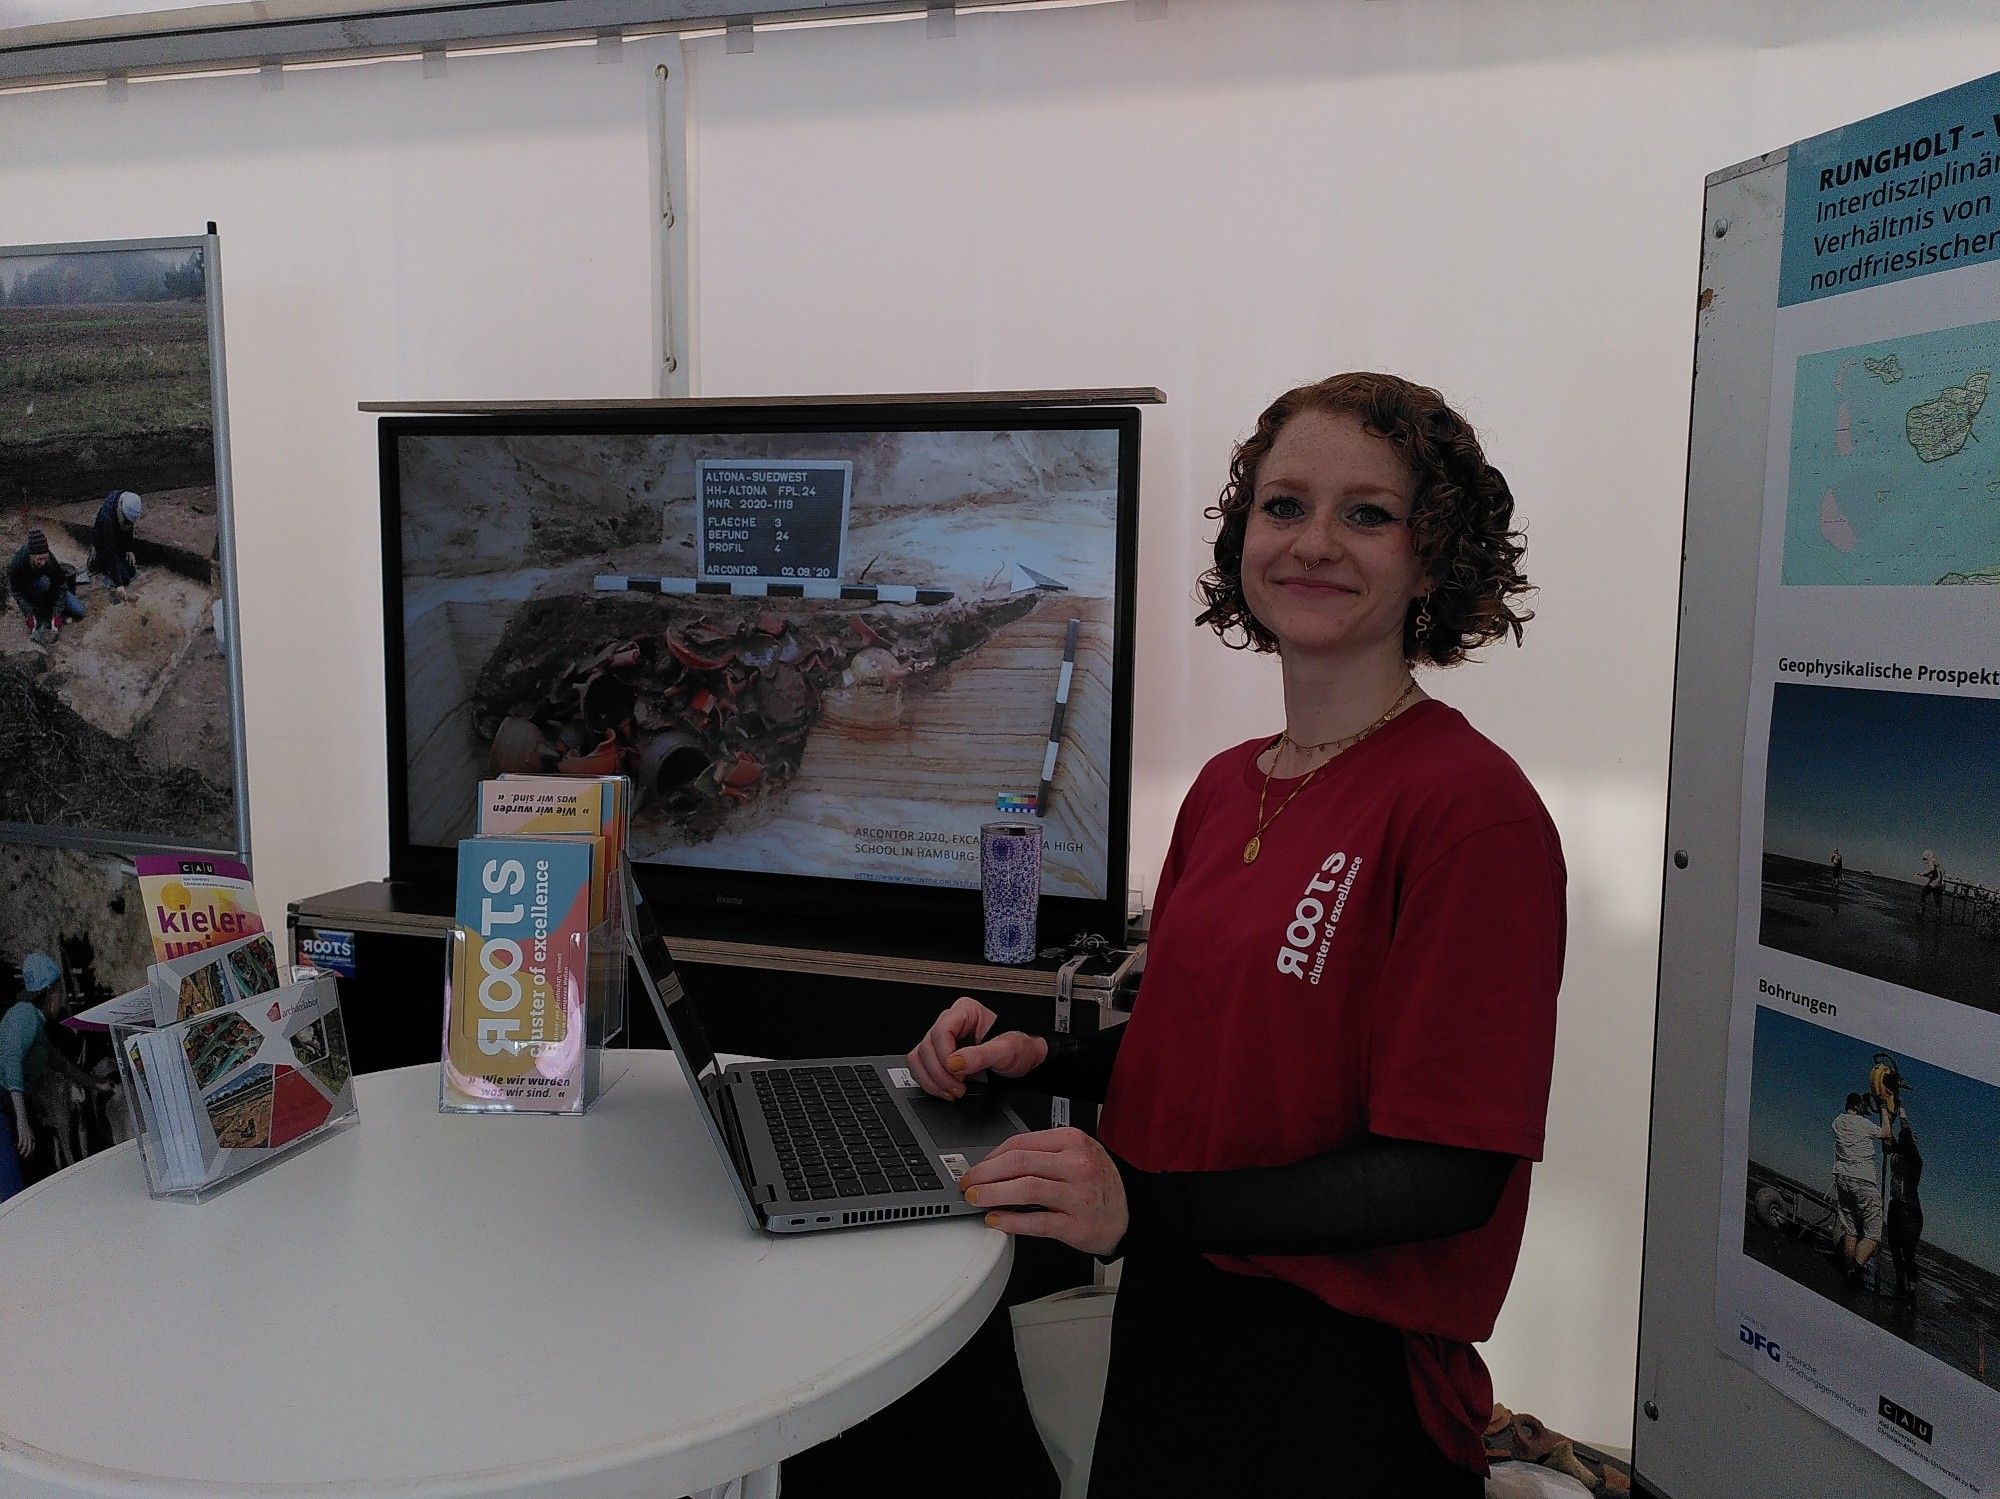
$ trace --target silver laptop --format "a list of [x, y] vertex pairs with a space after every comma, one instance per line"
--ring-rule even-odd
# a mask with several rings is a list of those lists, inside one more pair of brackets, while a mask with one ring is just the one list
[[955, 1180], [992, 1150], [1027, 1127], [999, 1098], [975, 1090], [956, 1102], [936, 1099], [917, 1086], [901, 1055], [719, 1065], [692, 1001], [683, 990], [657, 923], [633, 886], [631, 939], [636, 967], [693, 1093], [702, 1101], [704, 1118], [751, 1226], [777, 1234], [967, 1215], [983, 1211], [966, 1203]]

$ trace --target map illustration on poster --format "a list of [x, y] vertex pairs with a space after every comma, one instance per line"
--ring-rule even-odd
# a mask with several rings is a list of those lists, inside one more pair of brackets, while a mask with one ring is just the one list
[[2000, 462], [1983, 451], [1978, 432], [2000, 356], [2000, 323], [1986, 323], [1810, 355], [1797, 361], [1784, 577], [1789, 585], [1879, 585], [2000, 584]]

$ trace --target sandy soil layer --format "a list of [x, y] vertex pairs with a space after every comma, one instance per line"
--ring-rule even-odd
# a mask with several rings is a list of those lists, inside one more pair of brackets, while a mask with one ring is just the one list
[[[203, 847], [232, 847], [235, 841], [234, 795], [226, 781], [213, 781], [189, 765], [163, 766], [150, 762], [128, 741], [104, 732], [82, 718], [13, 661], [0, 657], [0, 760], [9, 770], [0, 787], [0, 822], [107, 832], [180, 841]], [[226, 759], [217, 770], [227, 775]]]
[[229, 664], [211, 628], [203, 628], [191, 642], [166, 689], [158, 694], [134, 731], [130, 740], [137, 753], [157, 764], [186, 757], [190, 746], [197, 746], [204, 764], [214, 767], [217, 779], [227, 772], [233, 740]]
[[0, 502], [11, 505], [42, 502], [55, 504], [84, 503], [92, 494], [99, 498], [114, 487], [135, 487], [135, 473], [148, 476], [136, 482], [168, 486], [213, 484], [215, 471], [214, 437], [211, 428], [204, 424], [183, 429], [82, 436], [68, 433], [33, 440], [0, 443], [7, 483]]

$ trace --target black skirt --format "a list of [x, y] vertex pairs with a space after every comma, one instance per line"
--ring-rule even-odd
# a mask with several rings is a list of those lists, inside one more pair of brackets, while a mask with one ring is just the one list
[[1090, 1499], [1164, 1499], [1174, 1495], [1265, 1494], [1393, 1494], [1411, 1499], [1480, 1499], [1483, 1478], [1446, 1460], [1420, 1427], [1408, 1379], [1402, 1334], [1392, 1327], [1341, 1313], [1290, 1283], [1224, 1272], [1197, 1254], [1134, 1254], [1125, 1259], [1115, 1308], [1105, 1398], [1091, 1470]]

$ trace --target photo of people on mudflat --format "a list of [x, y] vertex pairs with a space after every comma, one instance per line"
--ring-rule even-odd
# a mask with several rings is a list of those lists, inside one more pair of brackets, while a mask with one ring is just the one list
[[0, 1202], [51, 1173], [132, 1136], [129, 1115], [107, 1036], [77, 1032], [63, 1023], [69, 1016], [143, 984], [152, 956], [136, 874], [129, 860], [98, 853], [0, 842]]
[[[477, 781], [507, 771], [632, 775], [637, 789], [630, 850], [642, 862], [977, 887], [979, 826], [1007, 799], [1040, 796], [1056, 695], [1073, 680], [1044, 815], [1046, 892], [1101, 898], [1107, 865], [1118, 471], [1117, 432], [1106, 429], [715, 434], [413, 434], [399, 438], [404, 691], [412, 840], [442, 847], [471, 832]], [[736, 577], [753, 547], [767, 576]]]
[[1763, 946], [2000, 1014], [2000, 781], [1991, 773], [2000, 736], [2000, 700], [1780, 683], [1775, 687], [1767, 768], [1760, 941]]
[[1991, 1388], [2000, 1389], [2000, 1087], [1880, 1048], [1777, 1010], [1758, 1009], [1754, 1043], [1743, 1253]]
[[0, 662], [0, 824], [168, 840], [193, 848], [233, 848], [239, 842], [230, 669], [216, 630], [221, 581], [210, 340], [203, 250], [184, 247], [33, 254], [0, 250]]

